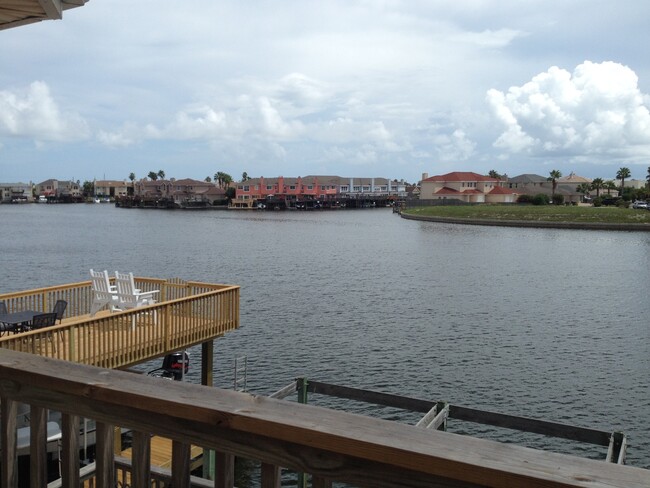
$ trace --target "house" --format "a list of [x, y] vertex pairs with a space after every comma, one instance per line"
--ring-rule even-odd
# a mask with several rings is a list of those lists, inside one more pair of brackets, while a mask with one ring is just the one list
[[33, 202], [32, 184], [20, 183], [0, 183], [0, 203], [14, 203]]
[[122, 180], [96, 180], [93, 182], [94, 188], [94, 196], [99, 197], [104, 197], [113, 198], [125, 196], [133, 193], [133, 183]]
[[[534, 196], [538, 194], [543, 194], [551, 198], [553, 194], [553, 186], [551, 181], [546, 177], [534, 174], [524, 174], [507, 179], [505, 183], [506, 187], [516, 190], [520, 194]], [[573, 202], [577, 203], [582, 201], [583, 195], [577, 191], [578, 186], [583, 183], [591, 183], [590, 179], [576, 175], [572, 172], [569, 176], [560, 178], [556, 180], [555, 194], [564, 196], [564, 202]]]
[[79, 184], [73, 181], [65, 180], [48, 179], [36, 185], [36, 189], [35, 191], [40, 200], [54, 200], [62, 202], [78, 202], [83, 200], [82, 193]]
[[274, 178], [253, 178], [237, 183], [235, 198], [230, 204], [235, 208], [252, 208], [257, 200], [261, 200], [269, 198], [281, 199], [285, 201], [316, 200], [322, 200], [340, 198], [353, 198], [363, 196], [393, 196], [406, 197], [406, 185], [404, 181], [391, 180], [384, 178], [350, 178], [328, 175], [309, 175], [304, 177], [287, 177], [281, 176]]
[[194, 206], [200, 204], [206, 205], [219, 204], [223, 204], [226, 198], [225, 194], [225, 190], [217, 187], [214, 183], [186, 178], [178, 180], [173, 178], [169, 180], [151, 180], [143, 179], [134, 183], [134, 196], [143, 200], [152, 201], [166, 200], [171, 203], [177, 206]]
[[481, 175], [473, 172], [452, 172], [447, 174], [428, 177], [428, 173], [424, 173], [420, 186], [420, 200], [440, 200], [451, 199], [469, 203], [515, 203], [519, 193], [503, 186], [499, 179]]

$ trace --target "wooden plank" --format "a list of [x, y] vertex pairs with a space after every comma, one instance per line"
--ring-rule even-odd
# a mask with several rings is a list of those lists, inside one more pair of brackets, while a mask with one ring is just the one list
[[326, 478], [317, 476], [313, 476], [312, 479], [312, 488], [331, 488], [332, 486], [332, 482]]
[[132, 463], [133, 468], [132, 473], [132, 483], [134, 488], [147, 488], [151, 486], [150, 473], [151, 462], [150, 458], [151, 450], [151, 434], [143, 432], [133, 432]]
[[41, 488], [47, 484], [47, 409], [35, 406], [31, 406], [30, 411], [30, 488]]
[[232, 454], [216, 451], [215, 454], [215, 482], [214, 484], [215, 488], [234, 488], [234, 472], [235, 458]]
[[647, 488], [649, 478], [646, 470], [535, 450], [437, 431], [430, 432], [407, 425], [316, 407], [180, 382], [167, 382], [126, 372], [88, 367], [65, 362], [55, 362], [32, 355], [6, 351], [0, 364], [0, 395], [31, 404], [49, 403], [83, 416], [138, 430], [154, 432], [187, 444], [194, 443], [229, 453], [347, 483], [368, 486], [438, 486], [503, 488], [517, 486], [541, 488], [603, 488], [608, 487]]
[[96, 460], [96, 478], [97, 488], [111, 488], [115, 487], [114, 452], [114, 437], [115, 426], [101, 422], [97, 422], [96, 427], [96, 448], [95, 452]]
[[417, 422], [416, 427], [420, 427], [427, 428], [429, 425], [435, 418], [438, 412], [438, 408], [436, 404], [425, 415]]
[[283, 399], [289, 396], [297, 391], [297, 384], [295, 381], [282, 388], [269, 396], [269, 398]]
[[172, 486], [175, 488], [190, 488], [190, 444], [173, 440], [172, 447]]
[[17, 424], [18, 402], [14, 401], [6, 396], [0, 394], [0, 406], [1, 410], [0, 421], [0, 447], [1, 445], [0, 454], [1, 467], [0, 488], [12, 488], [17, 486], [18, 479], [17, 458]]
[[261, 463], [261, 488], [281, 488], [281, 470], [279, 466], [274, 465], [266, 463]]
[[63, 413], [61, 424], [62, 434], [62, 448], [61, 475], [64, 487], [78, 487], [80, 482], [79, 475], [79, 468], [80, 464], [79, 453], [79, 433], [80, 417], [77, 415], [71, 415]]

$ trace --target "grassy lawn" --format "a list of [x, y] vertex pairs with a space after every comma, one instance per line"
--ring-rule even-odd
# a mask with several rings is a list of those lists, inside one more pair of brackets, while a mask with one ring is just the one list
[[404, 210], [405, 214], [463, 219], [511, 220], [530, 221], [565, 222], [618, 223], [641, 223], [650, 224], [650, 211], [612, 207], [557, 206], [553, 205], [540, 206], [528, 205], [504, 205], [480, 204], [479, 205], [417, 207]]

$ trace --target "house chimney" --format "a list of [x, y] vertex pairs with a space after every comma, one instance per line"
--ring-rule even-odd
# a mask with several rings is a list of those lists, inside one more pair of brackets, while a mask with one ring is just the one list
[[422, 180], [424, 180], [428, 179], [429, 176], [428, 173], [422, 173]]

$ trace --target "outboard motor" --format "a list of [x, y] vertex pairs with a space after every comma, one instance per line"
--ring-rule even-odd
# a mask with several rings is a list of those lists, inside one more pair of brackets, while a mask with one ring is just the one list
[[162, 367], [149, 372], [148, 375], [161, 377], [178, 381], [182, 380], [184, 375], [188, 373], [189, 369], [189, 354], [184, 351], [182, 352], [176, 352], [169, 354], [164, 357]]

